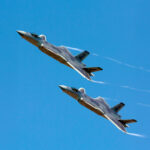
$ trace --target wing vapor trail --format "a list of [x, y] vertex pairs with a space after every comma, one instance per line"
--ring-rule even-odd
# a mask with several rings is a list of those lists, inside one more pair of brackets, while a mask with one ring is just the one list
[[[114, 101], [119, 102], [124, 100], [120, 100], [115, 98], [107, 97], [102, 97], [105, 99], [109, 101]], [[146, 104], [141, 102], [139, 102], [134, 104], [138, 105], [142, 107], [145, 107], [150, 108], [150, 104]], [[124, 98], [123, 97], [123, 99], [124, 99]]]
[[[100, 56], [102, 57], [107, 60], [114, 62], [118, 64], [123, 65], [129, 68], [140, 70], [147, 72], [150, 72], [150, 69], [146, 69], [142, 66], [137, 66], [126, 63], [114, 58], [105, 56]], [[81, 52], [85, 51], [83, 49], [75, 48], [67, 46], [65, 46], [66, 48], [77, 51]], [[91, 55], [98, 56], [99, 56], [98, 54], [94, 53]]]
[[114, 101], [119, 102], [119, 100], [114, 98], [106, 97], [102, 97], [105, 99], [109, 101]]
[[104, 57], [105, 59], [115, 62], [119, 64], [122, 64], [122, 62], [113, 58], [108, 57]]
[[147, 104], [139, 102], [139, 103], [136, 104], [144, 107], [149, 107], [150, 109], [150, 104]]
[[[109, 57], [102, 57], [106, 59], [122, 65], [129, 67], [129, 68], [142, 70], [148, 72], [150, 72], [150, 70], [145, 69], [142, 67], [138, 67], [125, 63], [122, 62], [116, 59]], [[139, 89], [127, 86], [119, 86], [122, 88], [128, 88], [126, 89], [142, 92], [146, 92], [150, 93], [150, 90], [147, 90]], [[133, 136], [139, 137], [141, 138], [145, 138], [145, 136], [140, 134], [135, 133], [131, 133], [127, 132], [126, 134]], [[85, 51], [83, 50], [78, 48], [68, 47], [70, 46], [65, 46], [66, 48], [77, 51], [81, 52]], [[92, 82], [100, 84], [109, 84], [107, 83], [102, 81], [98, 81], [92, 80], [90, 81]], [[91, 55], [98, 56], [99, 56], [98, 54], [94, 53]], [[108, 98], [109, 97], [105, 98], [109, 100], [114, 100], [114, 99]], [[142, 105], [146, 106], [145, 105], [148, 107], [150, 107], [150, 105], [142, 104]], [[116, 100], [114, 101], [119, 101], [117, 100], [115, 99]], [[141, 105], [141, 104], [140, 102], [139, 105]]]
[[101, 84], [109, 84], [103, 81], [90, 80], [91, 82]]
[[132, 133], [127, 132], [126, 134], [138, 137], [145, 138], [147, 138], [145, 136], [140, 134]]
[[[62, 46], [63, 46], [71, 50], [78, 51], [79, 52], [83, 52], [85, 50], [81, 49], [72, 47], [61, 45]], [[94, 56], [100, 56], [98, 54], [94, 53], [91, 54]]]
[[[110, 61], [114, 62], [118, 64], [123, 65], [130, 68], [135, 69], [142, 70], [143, 71], [150, 72], [150, 70], [146, 69], [142, 68], [144, 67], [139, 67], [126, 63], [123, 62], [113, 58], [109, 57], [101, 56], [103, 58]], [[150, 90], [142, 89], [140, 89], [132, 87], [126, 85], [120, 86], [118, 84], [118, 87], [124, 88], [135, 91], [141, 92], [150, 93]], [[77, 48], [76, 48], [68, 46], [66, 46], [62, 45], [65, 47], [71, 50], [82, 52], [85, 50]], [[108, 83], [107, 82], [99, 81], [91, 80], [92, 82], [100, 84], [107, 84], [108, 86]], [[94, 53], [91, 55], [98, 56], [100, 56], [98, 54]], [[113, 84], [109, 83], [109, 85], [113, 85], [114, 86]]]
[[68, 49], [80, 52], [83, 52], [84, 50], [77, 48], [75, 48], [67, 46], [61, 45], [62, 46], [68, 48]]
[[126, 86], [121, 86], [119, 87], [124, 88], [136, 91], [141, 92], [143, 92], [150, 93], [150, 90], [140, 89], [128, 86], [124, 85]]
[[150, 69], [145, 69], [145, 68], [141, 66], [139, 67], [126, 63], [119, 60], [115, 59], [111, 57], [103, 57], [106, 59], [110, 61], [114, 62], [118, 64], [123, 65], [129, 68], [140, 70], [147, 72], [150, 72]]

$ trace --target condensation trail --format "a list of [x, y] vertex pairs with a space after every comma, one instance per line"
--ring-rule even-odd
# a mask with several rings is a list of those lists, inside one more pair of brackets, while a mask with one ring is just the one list
[[100, 84], [109, 85], [114, 87], [118, 87], [131, 90], [134, 91], [142, 92], [146, 93], [150, 93], [150, 90], [142, 89], [140, 89], [132, 87], [125, 85], [126, 86], [122, 85], [124, 86], [117, 85], [110, 83], [102, 81], [89, 80], [91, 81], [91, 82]]
[[146, 107], [149, 107], [150, 109], [150, 104], [147, 104], [139, 102], [139, 103], [136, 104], [138, 105]]
[[[114, 62], [118, 64], [123, 65], [130, 68], [140, 70], [147, 72], [150, 72], [150, 70], [149, 69], [145, 69], [145, 68], [141, 66], [142, 67], [138, 67], [127, 63], [125, 63], [119, 60], [109, 57], [101, 56], [102, 57], [107, 60]], [[131, 90], [142, 92], [150, 93], [150, 90], [141, 89], [135, 88], [125, 85], [124, 86], [120, 86], [118, 87], [125, 88]], [[146, 138], [146, 136], [139, 134], [135, 133], [131, 133], [127, 132], [126, 134], [133, 136], [139, 137], [142, 138]], [[81, 52], [85, 51], [83, 49], [75, 48], [67, 46], [63, 46], [65, 47], [72, 50], [80, 52]], [[100, 81], [90, 80], [95, 83], [109, 85], [107, 84], [113, 85], [111, 84], [106, 82]], [[150, 107], [150, 105], [149, 104], [137, 103], [137, 105], [145, 106], [146, 107]], [[114, 99], [107, 97], [102, 97], [107, 100], [119, 101], [118, 99]], [[94, 56], [99, 56], [98, 54], [94, 53], [91, 54]]]
[[141, 70], [146, 72], [150, 72], [150, 69], [145, 69], [145, 68], [141, 66], [139, 67], [126, 63], [119, 60], [115, 59], [111, 57], [103, 57], [106, 59], [110, 61], [114, 62], [118, 64], [120, 64], [133, 69]]
[[109, 84], [103, 81], [89, 80], [94, 83], [105, 84]]
[[119, 100], [114, 98], [106, 97], [102, 97], [105, 99], [109, 101], [114, 101], [119, 102]]
[[147, 138], [145, 136], [140, 134], [132, 133], [127, 132], [126, 134], [138, 137], [145, 138]]
[[71, 50], [74, 50], [79, 52], [83, 52], [84, 50], [77, 48], [75, 48], [67, 46], [61, 45], [62, 46], [67, 48]]
[[122, 64], [122, 62], [112, 58], [108, 57], [104, 57], [105, 59], [115, 62], [119, 64]]
[[[150, 72], [150, 69], [145, 69], [145, 68], [141, 66], [137, 66], [126, 63], [121, 61], [117, 59], [111, 58], [113, 57], [101, 56], [102, 57], [107, 60], [114, 62], [118, 64], [123, 65], [129, 68], [140, 70], [147, 72]], [[75, 48], [67, 46], [63, 46], [69, 49], [81, 52], [85, 51], [83, 49]], [[98, 56], [100, 56], [98, 54], [94, 53], [91, 55]]]
[[141, 92], [143, 92], [150, 93], [150, 90], [142, 89], [140, 89], [128, 86], [121, 86], [119, 87], [124, 88], [136, 91]]
[[[61, 45], [62, 46], [68, 48], [68, 49], [80, 52], [81, 52], [85, 51], [83, 49], [75, 48], [67, 46]], [[94, 56], [100, 56], [98, 54], [94, 53], [91, 54]]]
[[[105, 100], [118, 102], [125, 101], [123, 100], [124, 98], [120, 100], [116, 98], [107, 97], [103, 97]], [[134, 104], [136, 105], [140, 105], [138, 106], [150, 108], [150, 104], [147, 104], [140, 102], [136, 103]]]
[[[126, 63], [123, 62], [113, 58], [109, 57], [101, 56], [103, 58], [116, 63], [122, 65], [126, 66], [133, 69], [144, 70], [142, 71], [150, 72], [150, 70], [146, 69], [145, 69], [142, 67], [137, 67], [133, 65]], [[140, 89], [132, 87], [126, 85], [120, 86], [118, 84], [118, 87], [124, 88], [135, 91], [141, 92], [150, 93], [150, 90], [142, 89]], [[72, 47], [61, 45], [69, 49], [74, 50], [79, 52], [83, 52], [85, 50], [81, 49]], [[91, 80], [92, 82], [102, 84], [107, 84], [109, 83], [106, 82], [100, 81], [99, 81]], [[98, 54], [94, 53], [91, 55], [98, 56], [100, 56]], [[114, 85], [110, 83], [108, 84], [110, 85], [114, 86]]]

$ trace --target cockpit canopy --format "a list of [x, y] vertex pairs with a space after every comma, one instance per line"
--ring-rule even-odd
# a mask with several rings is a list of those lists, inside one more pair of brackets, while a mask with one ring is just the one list
[[41, 35], [38, 36], [41, 38], [41, 39], [46, 41], [46, 36], [41, 34]]
[[34, 33], [31, 33], [32, 36], [36, 38], [41, 38], [41, 39], [46, 41], [46, 36], [41, 34], [42, 35], [38, 35]]
[[78, 89], [77, 89], [73, 87], [72, 86], [72, 90], [76, 92], [78, 92]]
[[82, 93], [86, 93], [85, 89], [83, 88], [79, 88], [79, 91]]
[[33, 33], [31, 33], [32, 36], [36, 38], [40, 38], [39, 37], [37, 34]]

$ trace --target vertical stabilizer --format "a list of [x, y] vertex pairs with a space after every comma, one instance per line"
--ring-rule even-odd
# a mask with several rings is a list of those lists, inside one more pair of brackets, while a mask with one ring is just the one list
[[111, 108], [113, 110], [117, 113], [126, 105], [123, 103], [119, 103], [121, 104], [118, 104]]
[[88, 51], [84, 51], [82, 52], [76, 56], [75, 57], [78, 61], [82, 62], [90, 53]]

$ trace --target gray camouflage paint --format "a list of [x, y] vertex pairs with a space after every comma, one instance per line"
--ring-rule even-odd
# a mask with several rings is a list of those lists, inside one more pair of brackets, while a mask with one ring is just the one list
[[85, 78], [89, 80], [91, 80], [90, 76], [93, 74], [91, 74], [85, 70], [83, 69], [87, 66], [80, 61], [74, 56], [69, 52], [67, 48], [60, 46], [59, 47], [51, 44], [46, 41], [46, 37], [43, 35], [37, 35], [32, 33], [21, 31], [17, 31], [21, 37], [28, 41], [39, 48], [41, 51], [55, 59], [61, 63], [75, 70], [81, 75]]
[[112, 110], [110, 107], [102, 97], [92, 98], [88, 96], [85, 92], [85, 89], [81, 88], [77, 89], [76, 88], [68, 87], [64, 85], [60, 85], [58, 86], [62, 89], [61, 90], [75, 99], [82, 105], [99, 115], [107, 119], [113, 123], [116, 127], [125, 133], [127, 133], [126, 129], [125, 128], [126, 126], [122, 124], [119, 120], [121, 120], [121, 116]]

